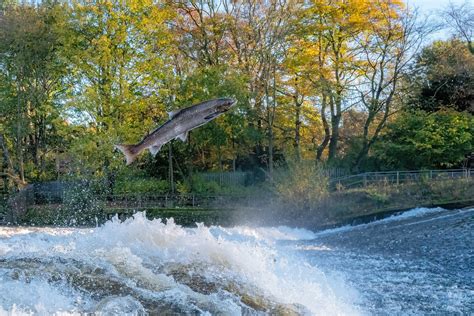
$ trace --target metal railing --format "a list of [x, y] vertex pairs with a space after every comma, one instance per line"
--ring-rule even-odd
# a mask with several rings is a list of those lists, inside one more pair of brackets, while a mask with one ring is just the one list
[[[257, 199], [253, 196], [249, 195], [221, 194], [171, 194], [135, 193], [129, 194], [109, 194], [105, 195], [101, 194], [92, 194], [89, 198], [94, 200], [94, 203], [98, 203], [108, 208], [132, 208], [136, 209], [149, 208], [211, 208], [216, 206], [231, 205], [246, 205]], [[58, 195], [57, 192], [46, 191], [33, 194], [23, 194], [22, 199], [27, 207], [36, 205], [37, 206], [57, 205], [58, 206], [66, 202], [71, 198], [63, 195]], [[74, 196], [72, 201], [74, 204]]]
[[163, 208], [172, 208], [177, 207], [188, 208], [186, 207], [198, 208], [202, 207], [206, 208], [225, 205], [232, 205], [238, 203], [240, 205], [251, 199], [249, 196], [241, 195], [221, 195], [185, 194], [164, 194], [160, 195], [152, 194], [140, 194], [115, 195], [111, 195], [100, 197], [100, 200], [105, 202], [108, 208], [150, 208], [154, 207]]
[[446, 170], [427, 170], [405, 171], [368, 172], [349, 176], [331, 179], [329, 182], [330, 189], [346, 189], [376, 185], [396, 185], [408, 183], [414, 183], [424, 181], [436, 181], [452, 179], [465, 179], [474, 178], [474, 170], [468, 169], [450, 169]]
[[[226, 194], [174, 194], [134, 193], [117, 195], [91, 194], [90, 198], [108, 208], [132, 208], [136, 209], [149, 208], [209, 208], [235, 205], [244, 206], [256, 205], [265, 200], [261, 196]], [[452, 169], [450, 170], [430, 170], [371, 172], [329, 179], [329, 190], [343, 190], [369, 186], [396, 185], [426, 181], [438, 181], [450, 179], [474, 179], [474, 169]], [[10, 201], [20, 209], [24, 211], [31, 206], [49, 205], [55, 207], [65, 203], [71, 203], [71, 196], [65, 194], [65, 190], [41, 190], [35, 191], [32, 186], [12, 196]]]
[[255, 175], [251, 172], [242, 172], [236, 171], [234, 172], [204, 172], [196, 174], [205, 181], [218, 183], [220, 185], [226, 185], [230, 186], [235, 185], [245, 185], [248, 183], [255, 183]]

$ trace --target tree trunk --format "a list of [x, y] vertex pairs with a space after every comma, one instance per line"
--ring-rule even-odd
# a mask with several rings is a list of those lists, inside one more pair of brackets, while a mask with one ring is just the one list
[[301, 157], [300, 133], [301, 127], [301, 107], [302, 103], [298, 102], [298, 98], [296, 94], [294, 97], [295, 105], [295, 130], [294, 147], [296, 159], [298, 161], [300, 161]]
[[273, 66], [273, 82], [272, 101], [270, 104], [270, 99], [268, 85], [268, 80], [265, 81], [265, 89], [266, 105], [267, 111], [268, 131], [267, 136], [268, 134], [268, 168], [270, 177], [274, 176], [273, 175], [274, 163], [274, 152], [273, 154], [274, 146], [274, 134], [273, 129], [274, 117], [274, 113], [276, 105], [276, 89], [275, 66]]
[[320, 145], [318, 146], [316, 154], [316, 159], [317, 161], [321, 161], [322, 155], [330, 140], [331, 134], [330, 127], [325, 114], [327, 103], [327, 99], [326, 95], [323, 94], [322, 98], [321, 115], [324, 131], [324, 138]]
[[364, 125], [363, 134], [363, 144], [361, 149], [355, 160], [352, 168], [350, 169], [354, 169], [351, 171], [358, 171], [360, 170], [360, 166], [363, 160], [367, 157], [369, 148], [369, 128], [375, 116], [375, 112], [369, 111], [368, 117]]
[[18, 189], [24, 187], [26, 184], [26, 182], [16, 175], [15, 172], [11, 158], [9, 154], [8, 148], [6, 145], [3, 135], [0, 132], [0, 146], [2, 150], [3, 154], [3, 171], [2, 175], [4, 183], [8, 188], [8, 182], [9, 181], [4, 178], [7, 177], [11, 178], [14, 182]]
[[219, 170], [222, 174], [224, 168], [223, 167], [223, 163], [222, 154], [221, 147], [219, 144], [218, 149], [218, 154], [219, 166]]
[[236, 172], [236, 162], [237, 156], [235, 146], [235, 139], [236, 138], [232, 137], [232, 147], [233, 151], [232, 168], [233, 172]]
[[173, 177], [174, 172], [173, 168], [173, 164], [172, 147], [170, 142], [168, 145], [169, 152], [168, 150], [168, 161], [169, 167], [168, 165], [169, 173], [169, 178], [170, 190], [173, 194], [175, 192], [174, 185], [174, 175]]
[[268, 163], [269, 173], [271, 177], [273, 174], [274, 163], [273, 150], [274, 145], [273, 142], [273, 130], [271, 127], [268, 132], [268, 142], [269, 140], [268, 149]]
[[4, 142], [2, 133], [1, 135], [0, 133], [0, 147], [2, 150], [2, 175], [3, 189], [3, 193], [6, 194], [8, 193], [9, 183], [8, 172], [10, 168], [11, 170], [11, 164], [8, 152], [8, 148], [7, 150], [6, 145]]
[[330, 162], [334, 161], [337, 154], [337, 149], [339, 137], [339, 127], [342, 115], [341, 114], [341, 100], [339, 96], [336, 96], [334, 99], [331, 95], [330, 99], [331, 107], [331, 133], [329, 145], [328, 160]]
[[17, 86], [17, 133], [16, 137], [17, 155], [19, 175], [21, 181], [25, 183], [24, 167], [23, 148], [22, 133], [21, 128], [22, 130], [22, 113], [21, 109], [20, 90], [20, 84], [18, 81]]

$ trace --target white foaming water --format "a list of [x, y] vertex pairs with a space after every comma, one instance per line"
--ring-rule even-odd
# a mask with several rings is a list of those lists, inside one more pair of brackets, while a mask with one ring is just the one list
[[384, 224], [408, 219], [413, 218], [421, 217], [426, 215], [440, 213], [447, 210], [438, 207], [436, 208], [415, 208], [405, 212], [398, 214], [393, 215], [383, 219], [378, 220], [364, 224], [354, 225], [347, 225], [339, 227], [324, 230], [317, 232], [313, 234], [315, 237], [330, 234], [335, 234], [345, 232], [351, 230], [358, 229], [362, 229], [370, 226]]
[[162, 302], [163, 306], [177, 308], [181, 311], [229, 315], [239, 315], [247, 310], [269, 313], [288, 310], [303, 314], [328, 315], [356, 315], [361, 313], [355, 303], [359, 298], [357, 292], [349, 287], [339, 275], [322, 271], [306, 262], [304, 258], [288, 249], [278, 245], [278, 240], [295, 240], [312, 239], [315, 235], [310, 231], [285, 227], [271, 228], [236, 227], [232, 228], [211, 227], [183, 228], [170, 220], [166, 223], [145, 218], [144, 214], [139, 213], [124, 222], [115, 219], [96, 229], [30, 229], [0, 228], [0, 314], [73, 314], [83, 312], [104, 312], [116, 310], [125, 306], [136, 311], [151, 306], [150, 302]]
[[261, 242], [269, 244], [274, 244], [279, 241], [285, 241], [310, 240], [315, 238], [316, 236], [313, 232], [305, 229], [297, 228], [290, 228], [285, 226], [273, 227], [248, 227], [244, 226], [229, 228], [216, 227], [214, 226], [209, 230], [217, 237], [238, 241], [252, 241]]
[[37, 279], [22, 281], [19, 280], [7, 281], [1, 279], [0, 288], [1, 298], [0, 315], [34, 315], [32, 314], [46, 315], [54, 313], [58, 314], [62, 313], [67, 314], [79, 314], [75, 305], [81, 300], [79, 295], [67, 287], [61, 288], [53, 286], [42, 280], [35, 280]]

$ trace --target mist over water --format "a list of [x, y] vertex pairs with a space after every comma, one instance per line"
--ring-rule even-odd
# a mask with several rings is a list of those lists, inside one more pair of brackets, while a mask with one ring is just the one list
[[372, 223], [317, 232], [287, 227], [254, 227], [242, 226], [227, 228], [217, 226], [190, 228], [180, 227], [172, 221], [148, 220], [141, 212], [124, 222], [115, 219], [100, 227], [92, 229], [2, 227], [0, 233], [0, 315], [49, 314], [67, 315], [93, 311], [104, 314], [125, 313], [140, 315], [148, 313], [234, 315], [377, 315], [443, 313], [468, 313], [474, 310], [473, 270], [474, 256], [472, 247], [474, 210], [416, 209], [403, 214]]

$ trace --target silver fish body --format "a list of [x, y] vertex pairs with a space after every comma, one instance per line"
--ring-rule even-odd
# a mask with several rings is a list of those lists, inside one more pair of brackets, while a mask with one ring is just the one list
[[134, 145], [114, 145], [118, 149], [126, 156], [127, 165], [130, 165], [143, 150], [148, 149], [153, 156], [157, 154], [163, 145], [174, 139], [178, 138], [185, 142], [189, 131], [205, 124], [228, 111], [233, 106], [236, 104], [236, 100], [229, 98], [220, 98], [203, 102], [177, 111], [169, 112], [169, 120], [145, 137], [138, 143]]

